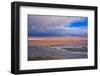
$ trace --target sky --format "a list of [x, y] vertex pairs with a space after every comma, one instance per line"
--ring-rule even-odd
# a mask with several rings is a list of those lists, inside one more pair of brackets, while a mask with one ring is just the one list
[[54, 37], [54, 36], [58, 37], [63, 36], [78, 37], [87, 37], [88, 21], [88, 17], [71, 16], [49, 16], [45, 15], [47, 16], [43, 15], [28, 15], [28, 36], [31, 37]]

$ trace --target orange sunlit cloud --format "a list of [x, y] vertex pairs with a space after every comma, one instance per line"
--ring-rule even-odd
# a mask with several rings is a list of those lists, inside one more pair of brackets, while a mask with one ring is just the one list
[[37, 45], [42, 46], [55, 45], [66, 45], [64, 44], [70, 45], [68, 44], [77, 45], [86, 45], [87, 43], [87, 38], [81, 37], [44, 37], [40, 38], [36, 37], [29, 37], [28, 40], [28, 44], [31, 45]]

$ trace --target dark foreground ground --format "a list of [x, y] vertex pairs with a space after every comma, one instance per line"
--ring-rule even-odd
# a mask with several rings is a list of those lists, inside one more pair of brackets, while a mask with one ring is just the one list
[[28, 46], [28, 59], [29, 61], [40, 60], [49, 60], [64, 59], [79, 59], [88, 58], [88, 56], [87, 53], [88, 55], [87, 48], [86, 47], [78, 48], [63, 48], [48, 46]]

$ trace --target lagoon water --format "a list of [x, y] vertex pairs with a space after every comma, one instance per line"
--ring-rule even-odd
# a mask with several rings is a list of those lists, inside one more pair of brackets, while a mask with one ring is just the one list
[[28, 58], [29, 62], [31, 59], [32, 61], [37, 60], [45, 60], [60, 59], [81, 59], [88, 58], [88, 52], [87, 47], [78, 47], [80, 48], [76, 47], [64, 47], [62, 48], [58, 46], [59, 47], [55, 46], [28, 46]]

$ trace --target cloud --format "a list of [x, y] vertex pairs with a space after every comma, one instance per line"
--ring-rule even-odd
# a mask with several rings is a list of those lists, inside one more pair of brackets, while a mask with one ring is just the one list
[[29, 15], [28, 17], [29, 23], [29, 27], [30, 25], [33, 26], [31, 25], [35, 26], [33, 25], [38, 26], [42, 26], [40, 27], [45, 26], [50, 26], [48, 27], [52, 26], [56, 26], [61, 24], [68, 23], [80, 20], [83, 20], [85, 18], [83, 17], [73, 17], [67, 16], [69, 17], [57, 16], [45, 16], [33, 15]]
[[29, 36], [87, 36], [87, 17], [74, 17], [66, 16], [68, 17], [56, 16], [43, 16], [29, 15], [28, 18], [28, 32]]

